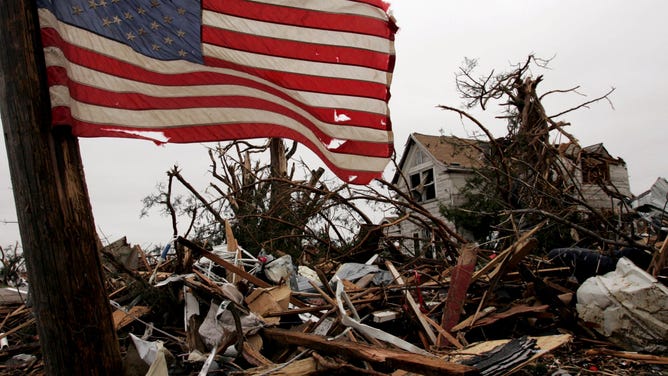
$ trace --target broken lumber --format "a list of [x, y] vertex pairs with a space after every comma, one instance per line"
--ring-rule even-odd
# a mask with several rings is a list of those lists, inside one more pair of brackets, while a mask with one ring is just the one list
[[[268, 283], [260, 279], [216, 255], [210, 252], [193, 242], [185, 238], [179, 236], [176, 241], [188, 247], [202, 256], [225, 268], [227, 270], [238, 275], [259, 287], [269, 288], [273, 286]], [[291, 296], [290, 302], [299, 307], [306, 307], [305, 303]]]
[[[462, 247], [462, 250], [452, 274], [450, 286], [448, 290], [441, 321], [441, 328], [448, 333], [458, 322], [466, 299], [466, 295], [471, 282], [471, 278], [476, 265], [477, 255], [477, 247], [467, 244]], [[441, 334], [438, 341], [438, 346], [441, 347], [445, 345], [444, 339], [448, 339]]]
[[[404, 290], [404, 295], [407, 303], [410, 308], [411, 309], [421, 325], [429, 339], [432, 344], [436, 344], [437, 338], [431, 327], [425, 318], [417, 303], [412, 296], [408, 290]], [[396, 281], [400, 285], [404, 285], [404, 281], [398, 271], [391, 262], [388, 260], [384, 263]]]
[[363, 360], [373, 364], [382, 364], [393, 369], [403, 369], [427, 375], [480, 375], [476, 368], [455, 363], [448, 362], [438, 358], [392, 349], [381, 349], [363, 344], [337, 340], [331, 341], [324, 337], [281, 329], [269, 328], [264, 328], [261, 332], [264, 338], [284, 344], [302, 346], [319, 351], [335, 354], [348, 358]]
[[[487, 275], [493, 267], [498, 267], [498, 264], [502, 263], [510, 256], [514, 253], [518, 247], [523, 244], [531, 237], [540, 229], [545, 225], [546, 221], [543, 221], [525, 233], [521, 235], [519, 239], [512, 245], [504, 250], [491, 260], [482, 268], [473, 274], [471, 283], [482, 277]], [[494, 274], [498, 273], [495, 270]]]

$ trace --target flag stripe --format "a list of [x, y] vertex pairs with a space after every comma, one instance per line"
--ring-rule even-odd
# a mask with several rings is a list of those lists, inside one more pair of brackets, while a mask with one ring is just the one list
[[244, 52], [210, 44], [204, 44], [203, 55], [216, 59], [225, 59], [237, 64], [234, 65], [245, 66], [257, 70], [275, 71], [286, 72], [293, 76], [298, 80], [300, 76], [311, 77], [314, 79], [331, 79], [352, 80], [377, 86], [377, 90], [386, 91], [387, 72], [369, 68], [331, 63], [325, 63], [302, 60], [291, 59], [280, 57]]
[[[317, 29], [308, 29], [308, 33], [301, 27], [270, 22], [261, 21], [204, 10], [202, 16], [202, 24], [219, 29], [231, 30], [240, 33], [265, 37], [272, 41], [277, 38], [310, 44], [323, 45], [322, 47], [336, 47], [349, 48], [356, 51], [362, 51], [366, 50], [378, 53], [387, 60], [387, 55], [393, 51], [386, 38], [361, 34], [348, 31], [337, 31]], [[208, 37], [202, 37], [206, 41]]]
[[[329, 44], [335, 41], [322, 41], [318, 43], [276, 38], [277, 34], [257, 35], [259, 28], [254, 30], [255, 34], [246, 32], [240, 28], [230, 30], [231, 25], [216, 23], [216, 28], [202, 26], [202, 38], [215, 45], [224, 45], [235, 50], [316, 62], [324, 62], [351, 65], [384, 71], [388, 70], [387, 53], [379, 52], [367, 49], [353, 48]], [[266, 43], [266, 39], [271, 39], [271, 43]]]
[[347, 1], [319, 1], [307, 2], [300, 0], [288, 0], [272, 1], [268, 0], [241, 2], [237, 1], [215, 0], [204, 1], [204, 9], [245, 18], [290, 25], [300, 25], [317, 29], [341, 31], [377, 36], [392, 40], [394, 36], [394, 25], [389, 25], [386, 14], [377, 8], [364, 4]]

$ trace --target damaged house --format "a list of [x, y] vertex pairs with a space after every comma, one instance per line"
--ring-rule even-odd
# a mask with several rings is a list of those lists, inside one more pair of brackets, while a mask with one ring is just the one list
[[[660, 177], [655, 182], [650, 189], [637, 196], [631, 203], [632, 208], [634, 208], [643, 220], [645, 227], [652, 227], [654, 232], [660, 232], [664, 234], [668, 232], [668, 211], [666, 210], [668, 206], [668, 182], [665, 178]], [[649, 228], [641, 229], [640, 230], [645, 233], [649, 231]]]
[[[477, 168], [482, 167], [485, 162], [483, 153], [487, 148], [487, 142], [478, 140], [446, 136], [412, 133], [408, 138], [405, 148], [392, 182], [433, 214], [442, 218], [439, 206], [454, 207], [463, 204], [465, 199], [462, 190]], [[585, 147], [569, 143], [559, 145], [558, 149], [564, 160], [563, 165], [570, 170], [576, 187], [580, 190], [588, 205], [595, 208], [615, 212], [620, 210], [620, 201], [631, 196], [629, 180], [626, 164], [621, 158], [612, 157], [601, 143]], [[426, 250], [431, 243], [432, 235], [419, 226], [408, 221], [404, 221], [388, 230], [388, 236], [401, 239], [402, 250], [412, 253]], [[453, 229], [456, 224], [450, 223]], [[462, 229], [456, 229], [462, 234]]]

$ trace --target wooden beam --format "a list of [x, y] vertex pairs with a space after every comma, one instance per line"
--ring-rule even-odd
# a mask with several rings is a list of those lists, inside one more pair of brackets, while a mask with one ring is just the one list
[[[471, 278], [475, 268], [477, 259], [477, 247], [470, 244], [465, 244], [462, 248], [457, 264], [454, 269], [452, 274], [450, 286], [447, 295], [444, 309], [441, 321], [441, 328], [448, 333], [459, 321], [462, 310], [466, 300], [466, 295], [471, 282]], [[448, 339], [440, 335], [438, 345], [444, 346], [443, 339]]]
[[448, 362], [436, 357], [432, 357], [394, 349], [383, 349], [368, 345], [337, 340], [331, 341], [324, 337], [320, 336], [286, 330], [265, 328], [261, 332], [264, 338], [283, 344], [302, 346], [329, 354], [336, 354], [342, 357], [363, 360], [375, 364], [381, 364], [394, 370], [403, 369], [425, 375], [480, 375], [476, 368], [460, 364]]

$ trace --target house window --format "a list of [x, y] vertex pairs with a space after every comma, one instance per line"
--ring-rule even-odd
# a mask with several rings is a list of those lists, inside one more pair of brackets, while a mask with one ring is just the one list
[[411, 193], [414, 199], [419, 202], [423, 202], [437, 198], [436, 197], [436, 193], [434, 181], [434, 174], [433, 169], [428, 169], [423, 171], [410, 175], [410, 183]]
[[582, 162], [582, 174], [583, 184], [610, 184], [611, 181], [610, 176], [610, 171], [608, 163], [604, 161], [597, 160], [593, 159], [589, 159]]

